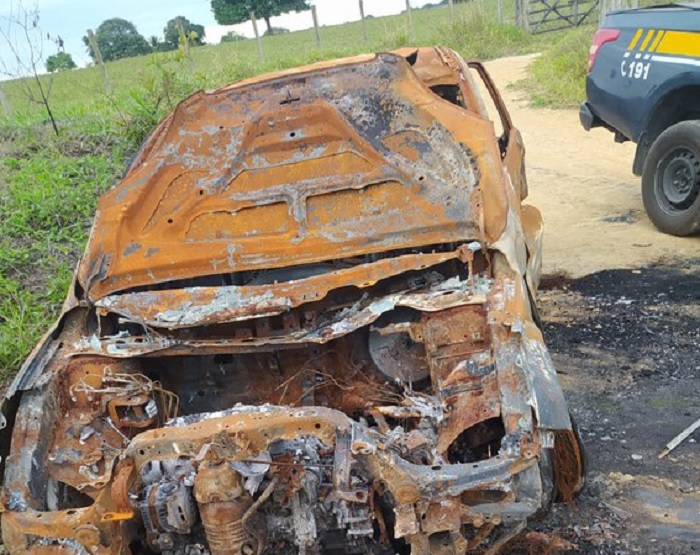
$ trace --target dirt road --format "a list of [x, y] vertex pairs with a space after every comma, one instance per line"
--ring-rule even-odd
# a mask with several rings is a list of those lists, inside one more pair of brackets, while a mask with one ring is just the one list
[[488, 69], [504, 96], [515, 125], [521, 130], [527, 150], [526, 160], [530, 193], [529, 201], [539, 207], [543, 214], [546, 227], [544, 262], [544, 273], [564, 273], [576, 277], [607, 268], [634, 268], [661, 260], [700, 257], [700, 238], [677, 238], [658, 233], [645, 215], [641, 200], [640, 181], [631, 171], [635, 144], [615, 144], [611, 133], [600, 128], [586, 133], [579, 124], [577, 111], [534, 109], [528, 106], [524, 93], [510, 86], [524, 77], [526, 68], [533, 56], [497, 59], [487, 64]]
[[539, 302], [547, 340], [588, 453], [589, 483], [580, 498], [569, 506], [560, 506], [533, 528], [557, 534], [577, 544], [582, 555], [690, 555], [700, 551], [700, 434], [696, 433], [662, 461], [656, 457], [666, 443], [700, 416], [700, 237], [681, 239], [657, 233], [644, 214], [638, 180], [630, 171], [635, 145], [616, 145], [608, 131], [583, 132], [575, 110], [541, 110], [528, 107], [523, 93], [507, 86], [521, 79], [531, 56], [492, 61], [488, 66], [525, 140], [531, 202], [542, 210], [546, 224], [544, 273], [554, 276], [544, 280]]

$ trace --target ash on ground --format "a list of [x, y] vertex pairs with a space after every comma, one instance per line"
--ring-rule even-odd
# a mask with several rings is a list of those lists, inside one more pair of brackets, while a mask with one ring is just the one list
[[[700, 417], [700, 261], [685, 261], [673, 265], [646, 267], [633, 270], [608, 270], [574, 280], [554, 276], [544, 280], [538, 303], [548, 346], [554, 359], [573, 415], [587, 449], [588, 483], [580, 498], [568, 505], [559, 505], [531, 529], [555, 535], [577, 545], [581, 555], [689, 555], [700, 551], [700, 429], [665, 458], [657, 458], [667, 442]], [[530, 553], [554, 553], [535, 547]], [[527, 551], [516, 549], [513, 554]]]

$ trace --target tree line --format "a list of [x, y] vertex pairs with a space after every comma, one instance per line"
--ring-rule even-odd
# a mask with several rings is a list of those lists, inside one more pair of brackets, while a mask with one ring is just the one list
[[[183, 16], [178, 16], [168, 21], [163, 31], [163, 39], [153, 35], [149, 40], [140, 34], [133, 23], [127, 20], [119, 18], [113, 18], [106, 20], [100, 24], [94, 33], [95, 39], [103, 61], [113, 61], [128, 57], [138, 56], [155, 52], [164, 52], [178, 50], [182, 35], [191, 47], [202, 45], [205, 34], [204, 26], [192, 22]], [[71, 55], [62, 50], [48, 57], [45, 62], [46, 70], [51, 72], [74, 69], [76, 65]], [[97, 55], [92, 46], [89, 38], [87, 35], [82, 38], [93, 61], [97, 61]]]
[[[310, 0], [211, 0], [211, 7], [217, 23], [224, 25], [238, 24], [248, 21], [253, 12], [256, 17], [264, 20], [267, 28], [266, 35], [275, 34], [275, 28], [271, 26], [271, 18], [285, 13], [311, 10]], [[447, 5], [450, 0], [442, 0], [438, 5]], [[453, 0], [454, 3], [466, 2], [471, 0]], [[374, 0], [379, 2], [382, 0]]]
[[266, 34], [276, 34], [271, 24], [271, 18], [285, 13], [311, 10], [309, 0], [211, 0], [211, 7], [217, 23], [224, 25], [230, 25], [242, 23], [249, 20], [252, 13], [257, 17], [264, 20], [267, 28]]
[[[52, 74], [58, 71], [73, 69], [76, 65], [71, 55], [65, 51], [63, 38], [46, 33], [41, 30], [38, 4], [29, 0], [10, 0], [9, 16], [0, 16], [0, 45], [5, 56], [0, 56], [0, 76], [17, 79], [29, 101], [42, 105], [55, 133], [59, 135], [59, 128], [52, 111], [49, 99], [53, 80], [43, 81], [40, 77], [42, 65]], [[186, 49], [203, 44], [204, 27], [189, 21], [186, 17], [178, 16], [167, 22], [163, 32], [163, 39], [153, 36], [148, 40], [139, 33], [132, 22], [119, 18], [112, 18], [102, 22], [95, 32], [89, 30], [83, 40], [93, 60], [105, 62], [156, 52], [175, 50], [182, 46]], [[209, 0], [217, 23], [229, 25], [246, 21], [254, 13], [268, 24], [266, 34], [276, 34], [287, 30], [271, 27], [270, 18], [283, 13], [311, 9], [307, 0]], [[6, 114], [11, 114], [12, 109], [7, 96], [0, 84], [0, 106]], [[57, 52], [44, 58], [45, 39], [56, 44]], [[231, 33], [223, 40], [242, 40], [242, 36]], [[109, 81], [103, 64], [106, 88], [109, 93]]]
[[[205, 34], [204, 26], [192, 22], [182, 15], [168, 21], [163, 31], [163, 38], [152, 36], [148, 40], [140, 33], [132, 22], [121, 18], [111, 18], [101, 23], [94, 33], [96, 44], [102, 59], [105, 62], [157, 52], [165, 52], [179, 49], [183, 35], [191, 47], [202, 45]], [[229, 25], [246, 22], [252, 13], [265, 21], [267, 28], [266, 35], [282, 33], [287, 30], [272, 27], [270, 19], [286, 12], [310, 10], [309, 0], [210, 0], [212, 10], [218, 24]], [[45, 60], [46, 71], [52, 72], [73, 69], [76, 65], [71, 55], [62, 49]], [[97, 61], [97, 54], [91, 44], [90, 38], [86, 35], [83, 40], [93, 61]], [[226, 36], [224, 41], [239, 40], [245, 38], [233, 32]]]
[[[203, 26], [189, 21], [185, 16], [179, 16], [168, 21], [163, 31], [163, 39], [153, 35], [149, 40], [140, 34], [133, 23], [121, 18], [111, 18], [101, 23], [94, 33], [97, 46], [104, 62], [151, 53], [175, 50], [179, 47], [183, 31], [190, 46], [200, 46], [203, 42], [205, 32]], [[238, 24], [250, 20], [252, 14], [264, 21], [266, 25], [265, 35], [281, 34], [287, 30], [271, 26], [271, 18], [285, 13], [311, 10], [309, 0], [209, 0], [216, 22], [223, 25]], [[47, 58], [45, 63], [47, 70], [51, 72], [76, 68], [75, 64], [71, 56], [62, 50]], [[97, 56], [87, 35], [83, 40], [93, 61], [97, 61]], [[224, 37], [223, 42], [243, 40], [243, 36], [234, 31]]]

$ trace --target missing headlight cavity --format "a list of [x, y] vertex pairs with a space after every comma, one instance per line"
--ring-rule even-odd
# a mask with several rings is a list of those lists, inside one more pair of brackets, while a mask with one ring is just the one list
[[458, 437], [450, 446], [448, 452], [448, 461], [454, 464], [476, 462], [492, 458], [498, 454], [501, 442], [505, 435], [505, 429], [501, 417], [496, 417], [480, 422], [473, 426], [463, 431]]
[[430, 374], [430, 370], [425, 348], [415, 330], [419, 328], [411, 325], [420, 320], [420, 312], [412, 309], [403, 307], [385, 314], [371, 326], [368, 340], [370, 356], [381, 374], [390, 380], [401, 382], [409, 386], [413, 384], [418, 385], [427, 380]]

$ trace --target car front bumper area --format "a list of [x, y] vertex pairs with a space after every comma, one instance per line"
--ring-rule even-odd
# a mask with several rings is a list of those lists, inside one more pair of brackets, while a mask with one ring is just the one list
[[[250, 509], [254, 483], [268, 500], [273, 489], [299, 499], [292, 507], [312, 518], [316, 509], [302, 506], [311, 502], [333, 504], [337, 527], [357, 538], [385, 534], [404, 539], [416, 553], [429, 553], [431, 537], [456, 538], [466, 524], [477, 530], [468, 540], [476, 543], [495, 527], [502, 528], [502, 536], [509, 536], [544, 503], [540, 468], [542, 448], [551, 446], [551, 433], [541, 432], [505, 438], [499, 456], [469, 464], [420, 465], [408, 461], [404, 455], [412, 449], [409, 438], [394, 430], [385, 435], [335, 410], [325, 408], [253, 407], [241, 406], [222, 413], [177, 418], [167, 427], [143, 433], [135, 437], [119, 462], [110, 485], [90, 507], [60, 511], [6, 511], [2, 516], [3, 537], [11, 553], [29, 552], [29, 537], [55, 538], [64, 552], [120, 553], [129, 521], [149, 512], [139, 508], [141, 482], [148, 482], [155, 468], [171, 468], [178, 460], [185, 471], [167, 478], [161, 469], [160, 479], [185, 483], [183, 507], [197, 502], [212, 554], [216, 550], [216, 530], [208, 527], [228, 513], [230, 522], [235, 522], [237, 504]], [[385, 524], [375, 527], [374, 503], [390, 504], [396, 518], [388, 531]], [[301, 529], [296, 536], [300, 552], [312, 552], [313, 532]], [[245, 531], [240, 548], [262, 541]], [[54, 541], [34, 545], [30, 553], [45, 553]], [[171, 539], [160, 537], [153, 540], [165, 546]], [[300, 456], [298, 446], [301, 440], [307, 447]], [[168, 521], [168, 515], [158, 514], [152, 518]], [[319, 486], [310, 493], [310, 482]]]
[[[271, 404], [238, 404], [222, 410], [179, 415], [151, 430], [134, 432], [130, 438], [109, 427], [114, 418], [104, 415], [95, 420], [75, 411], [70, 419], [79, 432], [47, 442], [72, 400], [56, 391], [85, 396], [67, 385], [68, 376], [46, 376], [23, 393], [13, 426], [13, 449], [7, 460], [1, 503], [3, 543], [10, 553], [90, 553], [97, 554], [148, 553], [212, 555], [354, 553], [426, 555], [451, 545], [457, 553], [480, 548], [491, 554], [523, 528], [528, 518], [563, 492], [557, 467], [565, 460], [570, 494], [579, 486], [581, 463], [564, 397], [538, 327], [521, 316], [519, 283], [504, 279], [490, 286], [488, 312], [477, 318], [483, 305], [468, 305], [427, 313], [422, 321], [412, 323], [414, 335], [425, 341], [436, 369], [433, 390], [404, 387], [402, 394], [365, 412], [342, 411], [315, 403], [294, 407]], [[88, 494], [78, 503], [53, 511], [52, 475]], [[101, 462], [90, 464], [88, 444], [95, 440], [98, 421], [123, 448], [101, 444]], [[489, 336], [488, 350], [467, 356], [462, 342]], [[84, 398], [84, 412], [100, 400]], [[87, 367], [78, 366], [75, 375], [86, 375]]]

